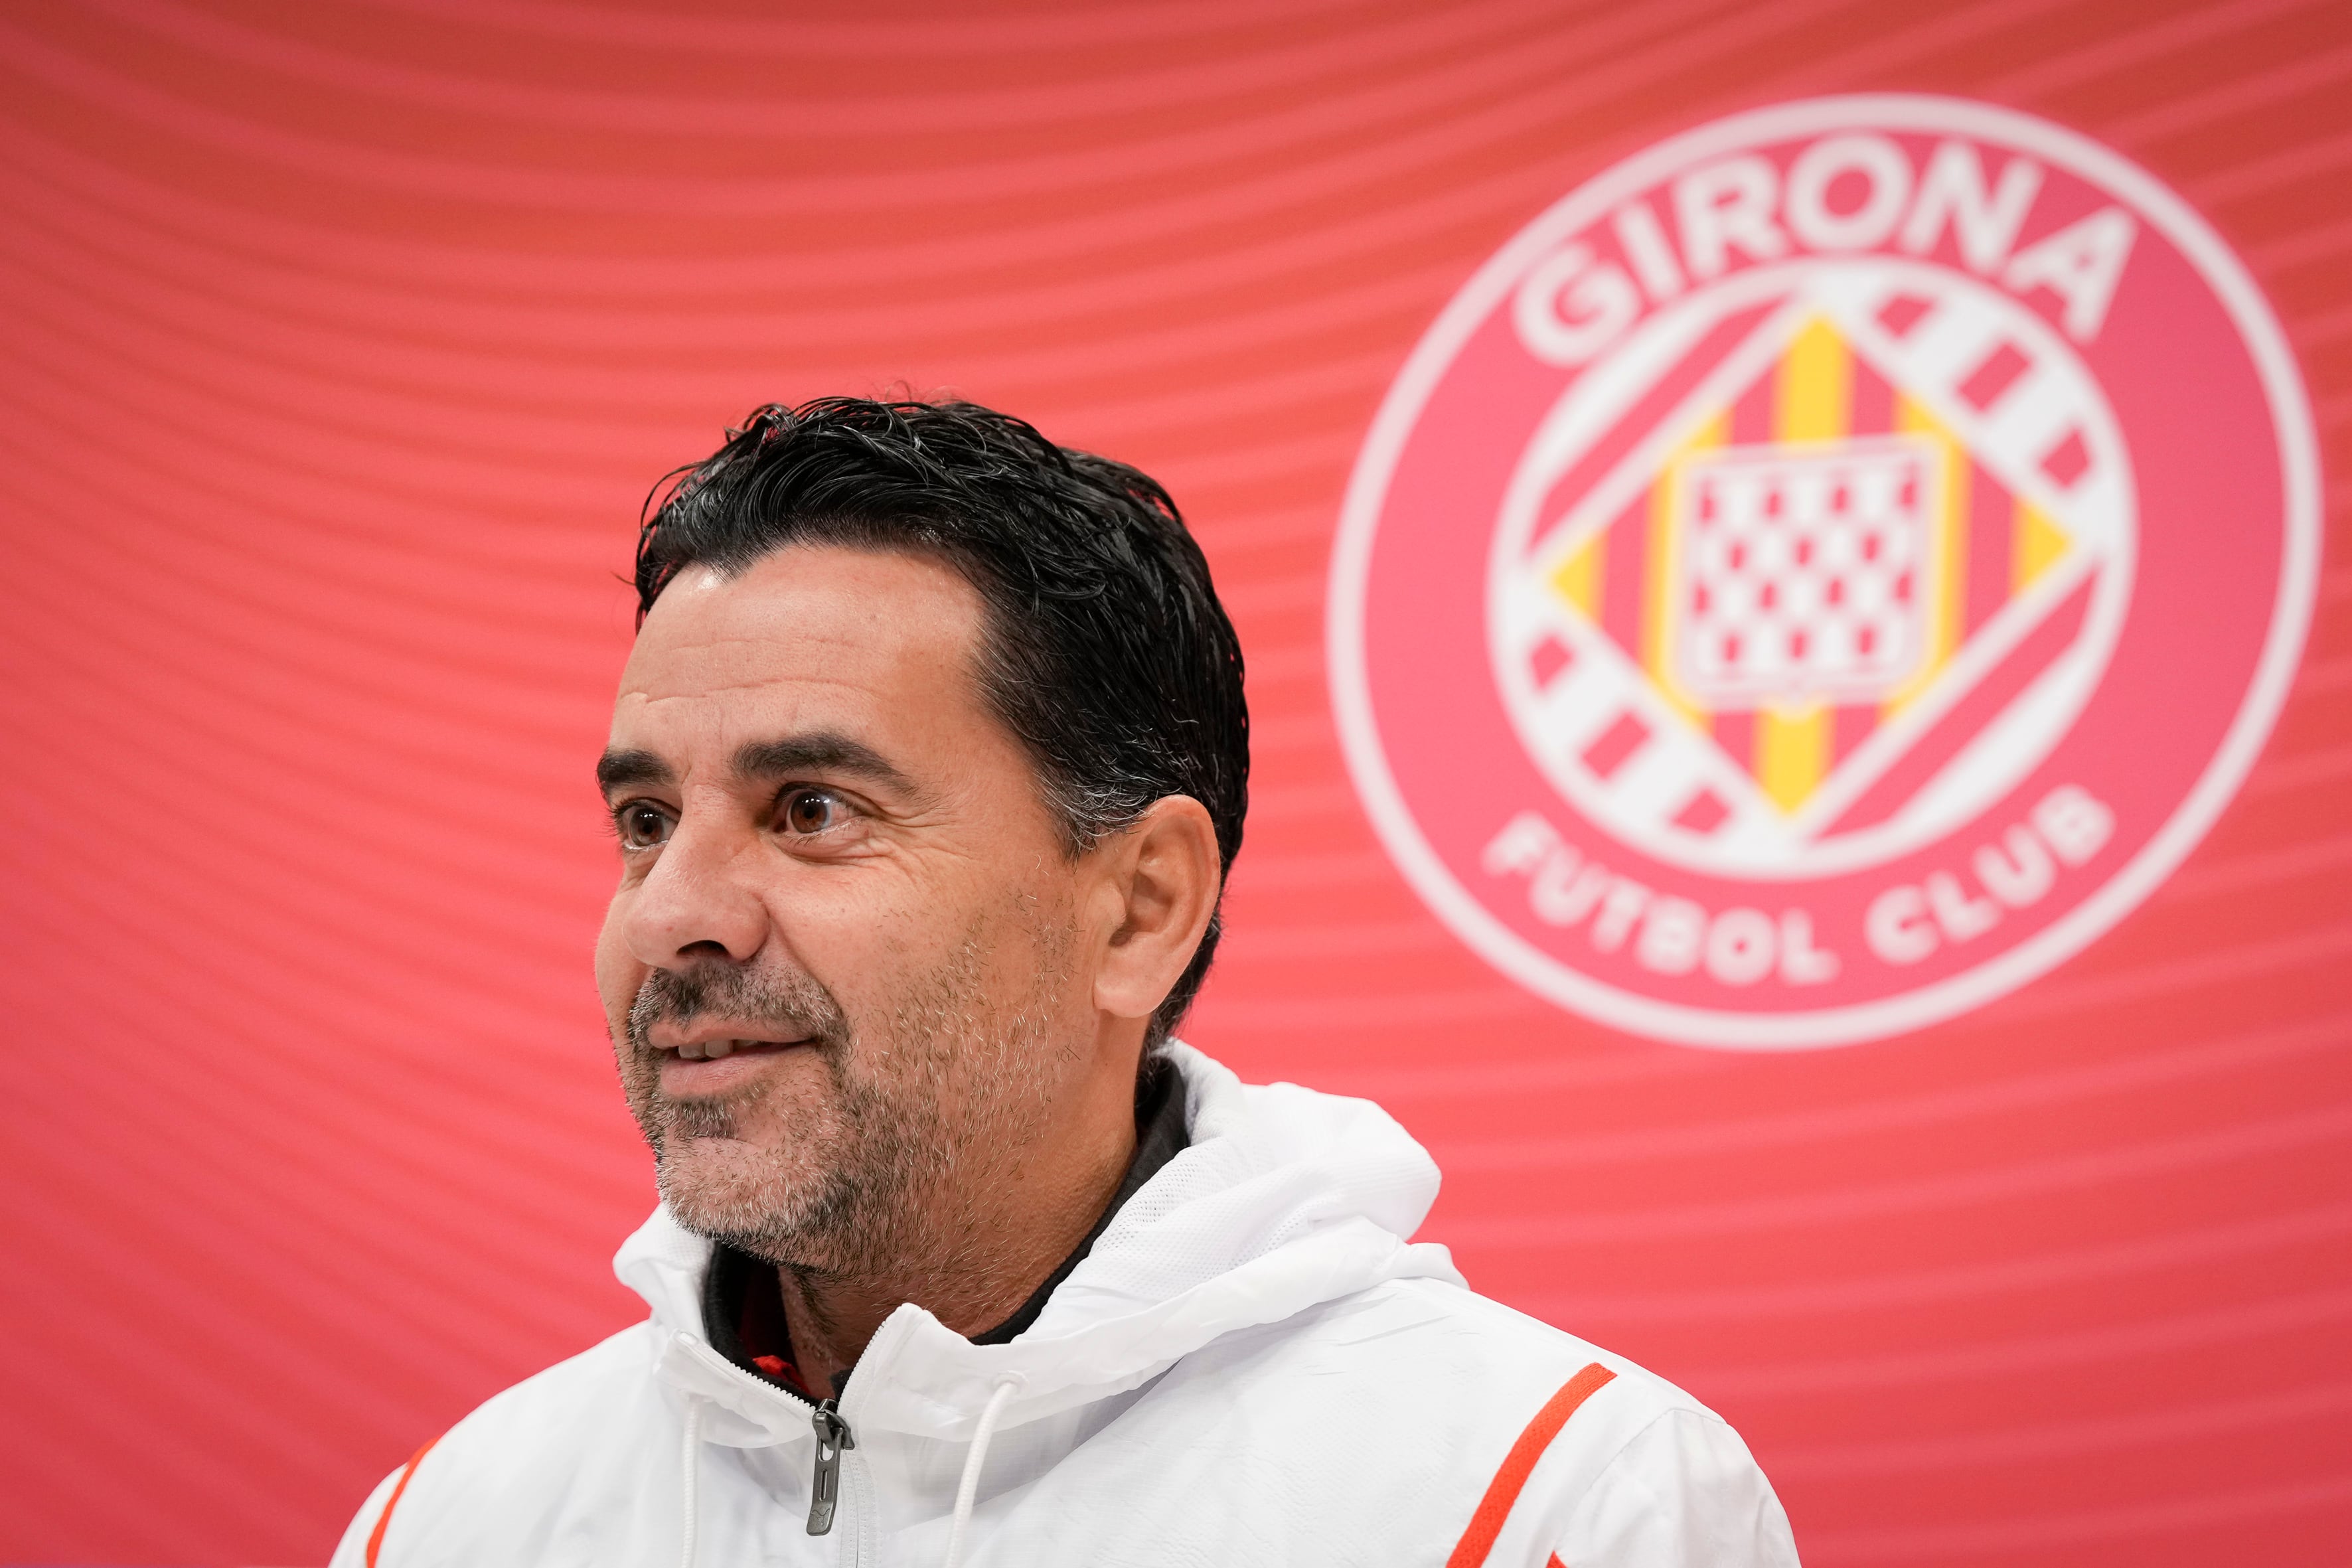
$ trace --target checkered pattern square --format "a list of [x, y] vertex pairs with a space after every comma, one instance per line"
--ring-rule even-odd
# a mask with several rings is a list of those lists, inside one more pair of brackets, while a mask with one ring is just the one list
[[1940, 457], [1932, 439], [1898, 436], [1784, 446], [1729, 447], [1695, 455], [1684, 463], [1677, 489], [1675, 595], [1670, 644], [1676, 679], [1688, 695], [1713, 710], [1885, 700], [1917, 669], [1926, 644], [1930, 530], [1940, 492]]

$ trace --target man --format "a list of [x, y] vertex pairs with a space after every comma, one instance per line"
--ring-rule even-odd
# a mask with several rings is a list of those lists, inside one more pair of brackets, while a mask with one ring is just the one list
[[1053, 446], [1025, 425], [974, 406], [834, 401], [762, 409], [654, 509], [638, 544], [641, 623], [600, 767], [622, 866], [596, 964], [625, 1095], [654, 1153], [662, 1205], [616, 1259], [650, 1318], [488, 1402], [377, 1489], [342, 1541], [337, 1568], [528, 1563], [1292, 1564], [1794, 1564], [1785, 1516], [1737, 1436], [1686, 1395], [1620, 1359], [1470, 1293], [1439, 1246], [1408, 1243], [1438, 1187], [1429, 1157], [1378, 1108], [1283, 1085], [1255, 1089], [1171, 1037], [1212, 960], [1221, 887], [1241, 841], [1248, 756], [1241, 655], [1202, 557], [1164, 491], [1135, 469]]

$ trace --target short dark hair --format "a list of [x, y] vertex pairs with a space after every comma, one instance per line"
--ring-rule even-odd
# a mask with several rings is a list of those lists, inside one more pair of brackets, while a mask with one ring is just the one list
[[[1159, 798], [1189, 795], [1208, 810], [1225, 871], [1240, 848], [1247, 799], [1248, 733], [1242, 652], [1202, 553], [1163, 487], [1133, 467], [1055, 445], [1026, 423], [973, 404], [826, 398], [757, 408], [709, 459], [671, 475], [649, 498], [635, 552], [639, 625], [667, 584], [689, 564], [732, 574], [795, 542], [915, 552], [938, 557], [973, 584], [988, 612], [977, 670], [988, 702], [1033, 758], [1042, 795], [1072, 855], [1131, 825]], [[1206, 975], [1222, 928], [1214, 912], [1187, 970], [1152, 1016], [1147, 1058], [1180, 1024]]]

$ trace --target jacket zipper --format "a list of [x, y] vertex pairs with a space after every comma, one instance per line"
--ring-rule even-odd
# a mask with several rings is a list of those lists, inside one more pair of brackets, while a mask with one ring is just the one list
[[826, 1534], [832, 1530], [837, 1507], [842, 1452], [855, 1447], [854, 1436], [846, 1421], [839, 1414], [837, 1398], [828, 1398], [814, 1406], [812, 1418], [816, 1445], [812, 1482], [812, 1498], [806, 1532], [813, 1537]]
[[756, 1378], [710, 1351], [711, 1359], [731, 1376], [752, 1383], [764, 1391], [782, 1394], [786, 1399], [810, 1406], [816, 1441], [807, 1533], [814, 1536], [831, 1532], [838, 1508], [842, 1451], [856, 1447], [851, 1427], [839, 1412], [837, 1397], [817, 1402], [772, 1381]]

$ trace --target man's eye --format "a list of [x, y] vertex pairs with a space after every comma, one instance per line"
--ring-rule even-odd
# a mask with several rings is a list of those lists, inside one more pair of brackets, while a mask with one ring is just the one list
[[789, 794], [782, 803], [781, 818], [783, 828], [792, 833], [808, 835], [822, 833], [840, 825], [846, 816], [845, 809], [838, 798], [826, 791], [816, 789], [799, 789]]
[[673, 825], [671, 816], [659, 806], [645, 802], [633, 802], [620, 808], [614, 815], [616, 830], [623, 845], [626, 849], [638, 850], [655, 847], [667, 840]]

